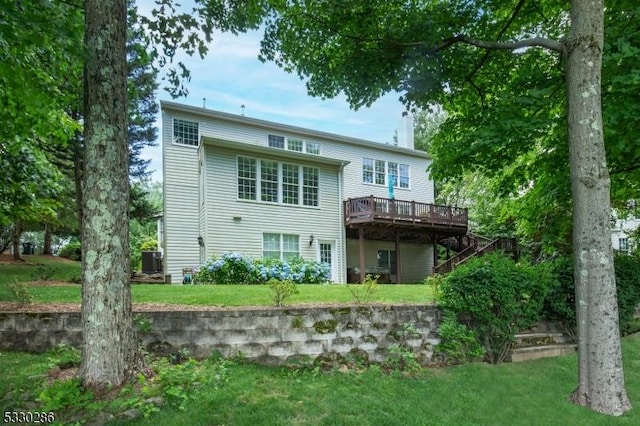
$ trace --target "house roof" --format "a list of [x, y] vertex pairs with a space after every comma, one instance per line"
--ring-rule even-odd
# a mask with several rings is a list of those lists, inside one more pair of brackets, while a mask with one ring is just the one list
[[204, 136], [201, 137], [203, 144], [211, 144], [217, 147], [227, 148], [237, 152], [249, 153], [255, 155], [275, 156], [279, 158], [301, 161], [314, 164], [336, 166], [344, 166], [350, 163], [349, 161], [318, 155], [280, 149], [276, 149], [271, 147], [252, 144]]
[[417, 157], [430, 159], [429, 154], [423, 151], [390, 145], [336, 134], [273, 122], [204, 108], [191, 106], [173, 102], [165, 101], [161, 101], [161, 109], [185, 113], [205, 118], [214, 119], [234, 123], [254, 126], [278, 132], [300, 136], [312, 139], [325, 139], [351, 145], [361, 146], [386, 151], [405, 154]]

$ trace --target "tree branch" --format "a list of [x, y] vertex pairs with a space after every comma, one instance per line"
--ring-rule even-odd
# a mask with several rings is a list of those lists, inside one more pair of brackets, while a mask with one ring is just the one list
[[538, 37], [511, 42], [488, 41], [480, 40], [464, 35], [458, 35], [447, 39], [446, 39], [439, 45], [434, 48], [434, 52], [438, 52], [458, 43], [463, 43], [486, 49], [499, 50], [515, 50], [528, 47], [540, 47], [559, 52], [563, 51], [563, 44], [559, 41]]

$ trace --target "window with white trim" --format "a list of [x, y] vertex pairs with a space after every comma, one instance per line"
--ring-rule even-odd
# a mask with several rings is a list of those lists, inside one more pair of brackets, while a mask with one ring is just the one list
[[619, 238], [618, 240], [619, 246], [619, 250], [628, 252], [629, 250], [629, 242], [628, 238]]
[[198, 147], [199, 143], [199, 123], [191, 121], [174, 118], [173, 123], [173, 142], [176, 144], [180, 144], [190, 146]]
[[299, 235], [291, 234], [267, 233], [263, 233], [263, 258], [271, 258], [285, 260], [292, 260], [299, 257]]
[[237, 162], [238, 190], [238, 198], [248, 200], [256, 200], [257, 190], [256, 192], [257, 185], [256, 164], [256, 160], [252, 158], [242, 157], [238, 157]]
[[292, 205], [298, 205], [315, 207], [319, 206], [319, 168], [304, 166], [270, 160], [264, 160], [241, 156], [237, 156], [238, 199]]
[[381, 185], [388, 185], [389, 179], [393, 179], [393, 184], [395, 188], [399, 188], [408, 189], [410, 186], [410, 170], [409, 165], [396, 163], [397, 162], [387, 162], [383, 160], [378, 160], [370, 158], [363, 158], [362, 168], [363, 172], [363, 183]]
[[320, 154], [320, 143], [305, 140], [300, 138], [286, 137], [279, 135], [268, 134], [268, 146], [274, 148], [289, 150], [289, 151], [302, 152], [318, 155]]

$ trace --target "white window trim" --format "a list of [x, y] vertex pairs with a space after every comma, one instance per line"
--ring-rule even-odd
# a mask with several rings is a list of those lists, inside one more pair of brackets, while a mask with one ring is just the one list
[[[284, 236], [292, 236], [297, 238], [297, 243], [298, 250], [296, 256], [300, 256], [300, 234], [294, 234], [278, 232], [262, 232], [262, 248], [261, 253], [264, 258], [265, 250], [265, 234], [278, 235], [279, 237], [279, 254], [280, 252], [279, 259], [282, 260], [286, 260], [284, 257], [285, 252], [284, 247]], [[286, 253], [291, 253], [290, 251]]]
[[[243, 202], [251, 202], [270, 205], [278, 205], [292, 207], [317, 209], [321, 209], [320, 182], [320, 169], [313, 166], [304, 165], [297, 163], [267, 159], [242, 155], [236, 155], [235, 177], [236, 193], [236, 200]], [[242, 157], [255, 160], [256, 164], [256, 200], [240, 198], [237, 183], [239, 170], [238, 167], [238, 158]], [[277, 202], [269, 201], [264, 201], [261, 199], [262, 191], [261, 169], [262, 161], [275, 161], [278, 166], [278, 190]], [[288, 164], [298, 166], [298, 204], [284, 203], [283, 179], [283, 164]], [[311, 168], [318, 171], [317, 201], [317, 205], [308, 205], [304, 204], [304, 172], [305, 167]]]
[[[171, 135], [171, 139], [172, 145], [189, 148], [196, 149], [200, 148], [200, 122], [178, 117], [173, 117], [172, 124]], [[177, 119], [184, 122], [194, 123], [197, 125], [198, 129], [196, 140], [196, 145], [183, 143], [177, 141], [177, 137], [175, 135], [175, 123]]]
[[[411, 171], [411, 165], [394, 161], [380, 160], [369, 157], [363, 157], [361, 168], [361, 180], [364, 185], [370, 185], [380, 187], [388, 187], [389, 177], [390, 179], [389, 167], [389, 163], [393, 163], [397, 165], [397, 177], [394, 183], [394, 189], [402, 190], [406, 191], [411, 190], [412, 186]], [[380, 184], [376, 183], [376, 162], [379, 161], [385, 163], [384, 177], [385, 175], [384, 184]], [[372, 182], [366, 182], [364, 178], [365, 164], [365, 160], [369, 160], [373, 162], [370, 172], [372, 175]], [[408, 187], [400, 187], [400, 171], [403, 165], [407, 167]]]
[[[271, 147], [271, 148], [283, 150], [308, 154], [313, 155], [320, 155], [321, 153], [322, 144], [318, 142], [304, 139], [297, 137], [289, 137], [277, 134], [269, 133], [267, 136], [267, 146]], [[277, 147], [273, 147], [269, 145], [269, 136], [276, 136], [284, 138], [284, 147], [282, 148]], [[300, 151], [289, 149], [289, 141], [291, 140], [302, 141], [302, 150]], [[310, 144], [317, 145], [318, 149], [317, 153], [307, 151]]]

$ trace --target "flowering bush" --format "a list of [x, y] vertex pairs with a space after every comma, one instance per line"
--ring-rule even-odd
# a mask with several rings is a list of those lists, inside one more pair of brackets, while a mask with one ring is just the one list
[[239, 253], [225, 253], [221, 258], [213, 257], [200, 267], [196, 276], [196, 282], [201, 283], [230, 284], [262, 284], [272, 279], [284, 281], [289, 280], [296, 284], [317, 284], [329, 282], [330, 270], [328, 265], [314, 261], [306, 261], [300, 257], [289, 261], [269, 258], [263, 259], [252, 259]]
[[250, 258], [246, 257], [239, 253], [231, 252], [226, 252], [220, 259], [214, 256], [204, 263], [198, 270], [196, 277], [196, 282], [203, 283], [228, 284], [252, 284], [257, 283], [257, 279], [253, 262]]

